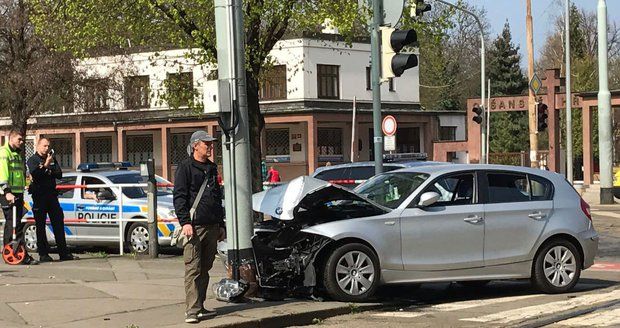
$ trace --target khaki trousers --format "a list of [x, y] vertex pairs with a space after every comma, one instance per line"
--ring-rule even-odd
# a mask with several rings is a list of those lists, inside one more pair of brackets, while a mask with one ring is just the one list
[[220, 230], [219, 225], [208, 225], [204, 226], [194, 226], [194, 234], [188, 243], [185, 245], [183, 254], [185, 266], [185, 282], [186, 304], [186, 314], [196, 314], [205, 307], [203, 304], [206, 298], [207, 290], [209, 282], [209, 270], [212, 268], [217, 250], [217, 240]]

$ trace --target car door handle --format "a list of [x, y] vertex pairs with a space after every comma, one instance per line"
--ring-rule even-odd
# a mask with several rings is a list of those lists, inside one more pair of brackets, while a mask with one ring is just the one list
[[80, 210], [84, 209], [84, 205], [76, 205], [76, 209]]
[[393, 221], [385, 221], [385, 223], [383, 224], [390, 226], [396, 225], [394, 224], [397, 222]]
[[539, 211], [531, 213], [528, 216], [529, 218], [537, 220], [542, 220], [546, 218], [547, 216], [547, 215]]
[[478, 223], [483, 221], [485, 220], [481, 217], [477, 215], [470, 215], [464, 219], [465, 222], [472, 223]]

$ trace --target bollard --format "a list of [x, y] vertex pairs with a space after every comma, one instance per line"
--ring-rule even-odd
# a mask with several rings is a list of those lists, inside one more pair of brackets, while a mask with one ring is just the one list
[[148, 159], [146, 163], [141, 165], [141, 175], [147, 177], [147, 183], [148, 185], [147, 190], [148, 212], [147, 223], [149, 235], [149, 258], [158, 258], [158, 242], [157, 209], [157, 185], [155, 177], [155, 166], [154, 159]]

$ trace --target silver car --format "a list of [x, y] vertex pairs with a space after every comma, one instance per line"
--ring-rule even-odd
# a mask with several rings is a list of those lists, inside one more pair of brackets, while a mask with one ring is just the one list
[[[122, 195], [117, 188], [75, 189], [65, 189], [59, 190], [58, 200], [64, 212], [65, 232], [67, 245], [100, 246], [119, 246], [119, 227], [117, 219], [120, 215], [119, 197], [123, 197], [123, 218], [129, 221], [122, 224], [125, 244], [129, 246], [130, 250], [137, 253], [147, 253], [149, 236], [146, 222], [131, 222], [137, 220], [146, 220], [148, 211], [147, 195], [144, 189], [139, 187], [123, 188]], [[89, 170], [63, 174], [63, 178], [58, 181], [58, 185], [132, 184], [145, 182], [139, 171], [125, 170]], [[172, 188], [166, 187], [158, 187], [157, 199], [158, 231], [158, 243], [163, 246], [168, 246], [170, 242], [170, 237], [178, 223], [172, 201]], [[25, 228], [25, 240], [26, 246], [30, 252], [35, 252], [37, 248], [36, 239], [36, 230], [32, 209], [32, 198], [26, 194], [25, 201], [26, 212], [23, 219], [27, 222]], [[56, 244], [49, 222], [46, 226], [46, 235], [50, 244]], [[160, 177], [156, 177], [159, 183], [170, 183]]]
[[454, 281], [480, 286], [491, 280], [531, 278], [532, 283], [546, 293], [560, 293], [568, 291], [578, 282], [580, 272], [593, 264], [598, 245], [598, 235], [592, 224], [589, 208], [563, 176], [551, 172], [514, 166], [453, 164], [406, 168], [378, 175], [357, 187], [354, 191], [310, 177], [300, 177], [287, 184], [253, 195], [253, 209], [273, 217], [257, 227], [252, 241], [259, 281], [264, 290], [283, 293], [299, 291], [312, 292], [317, 288], [323, 289], [334, 299], [344, 301], [362, 301], [370, 298], [381, 284]]

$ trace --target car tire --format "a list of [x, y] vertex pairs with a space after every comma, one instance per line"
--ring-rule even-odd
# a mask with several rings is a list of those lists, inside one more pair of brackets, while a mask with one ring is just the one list
[[149, 249], [149, 235], [148, 228], [146, 223], [139, 222], [131, 225], [128, 231], [127, 236], [127, 241], [129, 245], [131, 252], [134, 252], [138, 254], [144, 254], [148, 253]]
[[380, 270], [379, 261], [375, 253], [368, 246], [357, 243], [346, 244], [335, 249], [330, 255], [324, 267], [323, 282], [329, 296], [336, 300], [346, 302], [355, 302], [366, 301], [375, 293], [380, 281]]
[[457, 283], [465, 287], [470, 288], [481, 288], [485, 286], [490, 283], [490, 280], [472, 280], [470, 281], [458, 281]]
[[36, 225], [33, 223], [27, 223], [24, 227], [24, 242], [26, 249], [29, 253], [36, 253], [38, 249], [37, 244]]
[[543, 292], [548, 293], [562, 293], [567, 292], [575, 286], [579, 279], [581, 271], [581, 265], [582, 261], [581, 256], [576, 247], [569, 241], [562, 239], [556, 239], [544, 244], [537, 254], [533, 264], [532, 281], [534, 286]]

